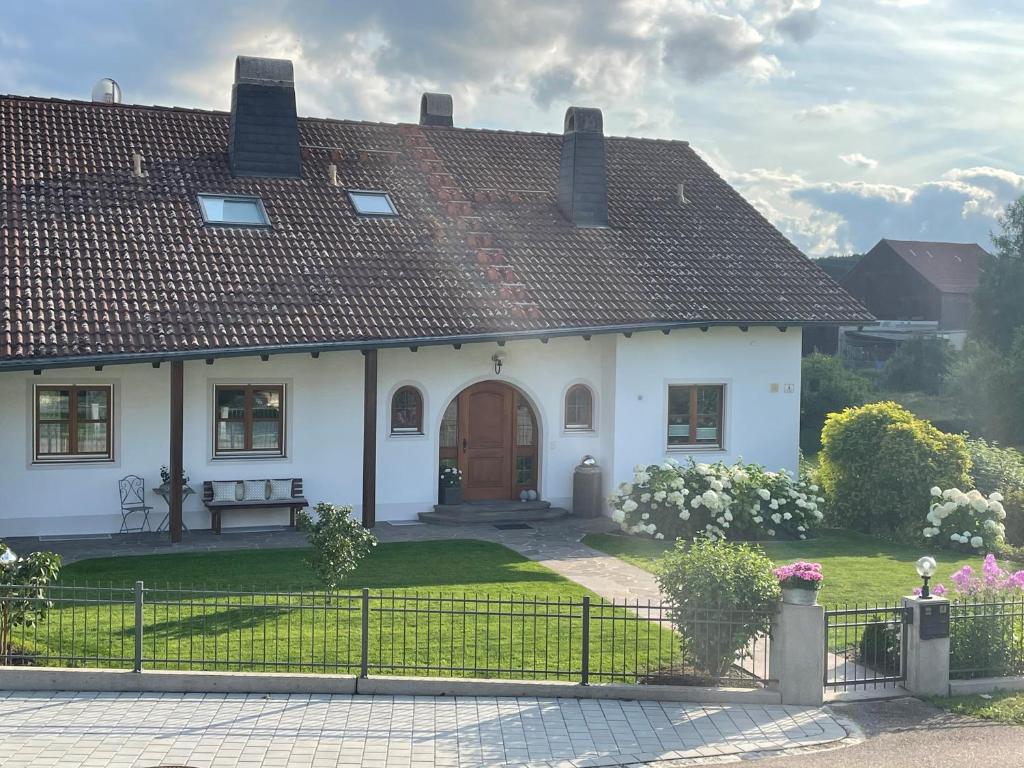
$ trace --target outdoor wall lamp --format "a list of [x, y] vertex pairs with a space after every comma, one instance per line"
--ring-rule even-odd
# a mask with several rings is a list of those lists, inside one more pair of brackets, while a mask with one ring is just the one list
[[494, 366], [494, 371], [496, 375], [500, 375], [506, 357], [506, 353], [502, 351], [494, 353], [491, 358]]
[[918, 575], [922, 577], [923, 583], [920, 598], [927, 599], [931, 598], [929, 587], [929, 579], [935, 574], [937, 567], [935, 559], [929, 556], [924, 556], [917, 561], [915, 566]]

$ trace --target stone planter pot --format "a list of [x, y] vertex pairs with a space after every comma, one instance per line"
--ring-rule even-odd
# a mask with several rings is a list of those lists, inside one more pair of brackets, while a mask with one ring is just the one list
[[441, 487], [439, 490], [439, 503], [442, 505], [458, 505], [463, 503], [463, 492], [461, 487]]
[[782, 601], [788, 604], [810, 606], [817, 605], [817, 600], [818, 590], [797, 588], [782, 588]]

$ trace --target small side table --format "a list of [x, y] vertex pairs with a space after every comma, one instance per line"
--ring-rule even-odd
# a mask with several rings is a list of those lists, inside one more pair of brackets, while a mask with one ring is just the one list
[[[170, 489], [168, 484], [163, 484], [153, 489], [153, 492], [161, 497], [168, 506], [168, 511], [162, 521], [157, 527], [156, 532], [161, 532], [168, 529], [169, 521]], [[183, 504], [186, 499], [196, 492], [187, 484], [182, 487], [182, 500]], [[187, 525], [182, 521], [183, 531], [189, 531]]]

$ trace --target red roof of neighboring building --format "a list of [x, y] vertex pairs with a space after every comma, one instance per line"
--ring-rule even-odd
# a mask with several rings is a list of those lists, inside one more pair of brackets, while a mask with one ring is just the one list
[[977, 287], [982, 261], [989, 254], [976, 243], [955, 243], [895, 240], [883, 238], [878, 245], [886, 244], [939, 290], [946, 293], [972, 293]]
[[[174, 352], [376, 342], [669, 324], [799, 324], [871, 321], [871, 316], [782, 235], [683, 142], [608, 138], [609, 228], [576, 228], [561, 215], [557, 205], [560, 135], [300, 118], [303, 179], [235, 178], [227, 169], [228, 113], [5, 96], [0, 99], [0, 362]], [[196, 195], [203, 192], [259, 195], [273, 224], [269, 229], [204, 226]], [[401, 215], [393, 219], [356, 217], [346, 197], [346, 188], [387, 190]], [[135, 152], [143, 156], [144, 176], [132, 175]], [[330, 163], [337, 166], [338, 187], [327, 181]], [[687, 203], [678, 200], [679, 183], [685, 183]]]

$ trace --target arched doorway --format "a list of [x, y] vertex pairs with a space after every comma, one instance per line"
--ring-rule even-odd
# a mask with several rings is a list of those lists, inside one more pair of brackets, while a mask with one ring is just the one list
[[523, 491], [536, 490], [539, 474], [538, 423], [535, 412], [526, 398], [515, 388], [503, 382], [490, 380], [472, 385], [463, 390], [449, 405], [440, 424], [439, 459], [441, 466], [456, 466], [463, 472], [463, 498], [467, 501], [518, 500]]

